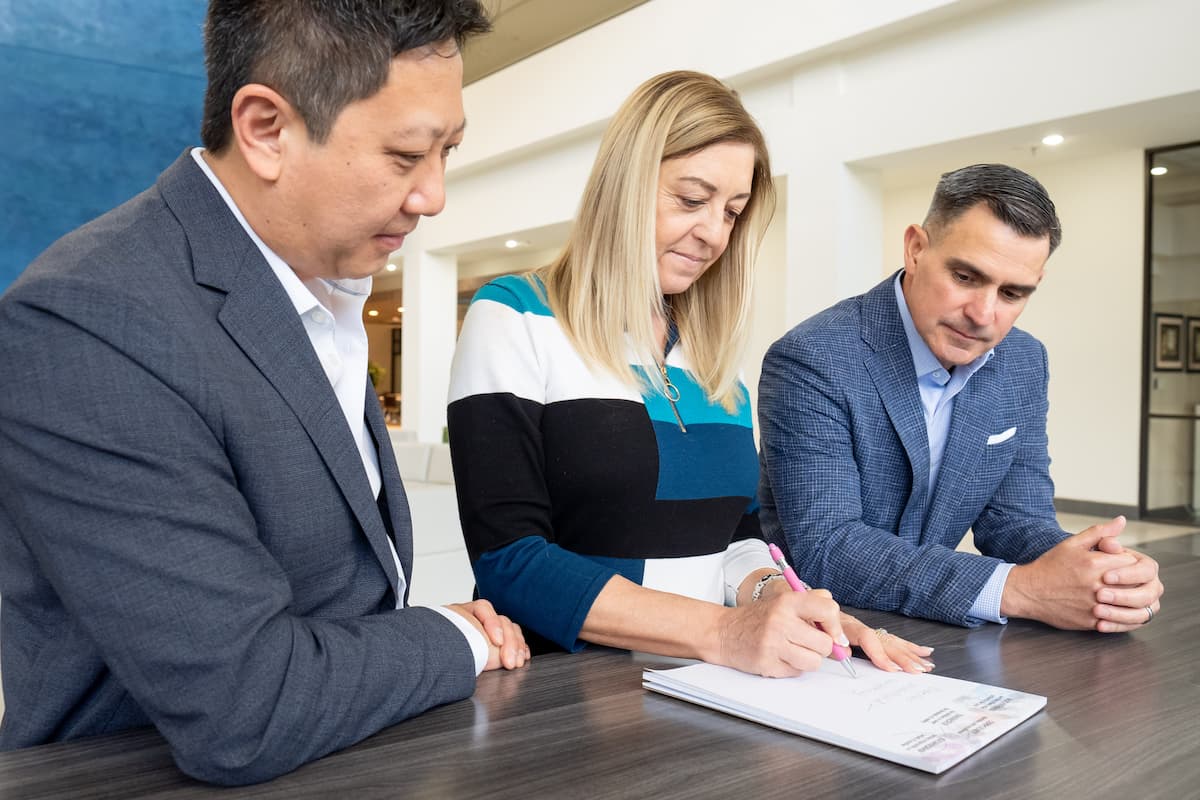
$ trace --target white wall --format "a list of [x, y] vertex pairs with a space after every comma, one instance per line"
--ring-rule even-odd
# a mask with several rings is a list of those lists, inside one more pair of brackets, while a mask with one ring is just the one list
[[[767, 135], [776, 174], [788, 191], [759, 266], [761, 281], [746, 378], [754, 387], [763, 350], [784, 330], [841, 298], [864, 290], [900, 264], [899, 231], [923, 215], [937, 173], [978, 160], [1008, 161], [1036, 172], [1061, 207], [1066, 241], [1049, 265], [1046, 282], [1022, 322], [1045, 341], [1051, 353], [1051, 445], [1059, 496], [1123, 505], [1136, 505], [1141, 328], [1142, 149], [1186, 140], [1200, 129], [1200, 50], [1194, 43], [1200, 8], [1193, 0], [1057, 0], [890, 0], [843, 3], [815, 0], [742, 0], [733, 14], [725, 0], [653, 0], [466, 88], [470, 132], [448, 175], [449, 204], [442, 216], [422, 223], [424, 248], [460, 254], [482, 243], [571, 220], [605, 122], [635, 84], [665, 69], [690, 68], [713, 73], [736, 86]], [[1051, 125], [1063, 128], [1069, 143], [1031, 161], [1030, 148]]]
[[1053, 476], [1058, 497], [1137, 506], [1142, 366], [1142, 317], [1144, 262], [1144, 154], [1134, 149], [1080, 161], [1051, 165], [1036, 172], [1057, 205], [1064, 232], [1063, 243], [1047, 264], [1044, 280], [1018, 324], [1039, 338], [1048, 348], [1051, 369], [1049, 434]]

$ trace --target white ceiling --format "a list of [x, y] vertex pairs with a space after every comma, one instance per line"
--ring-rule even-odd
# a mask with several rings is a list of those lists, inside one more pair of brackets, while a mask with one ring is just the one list
[[[856, 161], [853, 165], [878, 170], [885, 189], [929, 182], [929, 177], [971, 163], [1002, 162], [1033, 172], [1042, 164], [1094, 156], [1125, 149], [1150, 149], [1200, 140], [1200, 93], [1188, 93], [1002, 131]], [[1065, 137], [1063, 144], [1053, 147], [1041, 145], [1042, 136], [1057, 132]]]
[[494, 29], [488, 34], [469, 41], [464, 49], [464, 82], [468, 84], [534, 54], [642, 3], [647, 0], [483, 0], [492, 15]]

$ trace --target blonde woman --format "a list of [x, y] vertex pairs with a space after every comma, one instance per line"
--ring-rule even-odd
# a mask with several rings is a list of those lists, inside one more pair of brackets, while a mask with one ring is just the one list
[[646, 81], [620, 108], [603, 138], [569, 242], [555, 262], [530, 275], [499, 278], [479, 290], [466, 317], [452, 370], [448, 419], [460, 513], [480, 595], [524, 627], [536, 652], [552, 646], [575, 651], [588, 642], [722, 664], [758, 674], [780, 676], [816, 669], [836, 641], [858, 643], [882, 669], [927, 671], [929, 650], [890, 636], [882, 640], [839, 609], [827, 592], [792, 593], [779, 577], [760, 532], [754, 495], [759, 474], [747, 392], [737, 375], [748, 328], [754, 254], [774, 207], [773, 187], [764, 137], [735, 94], [712, 76], [674, 71]]

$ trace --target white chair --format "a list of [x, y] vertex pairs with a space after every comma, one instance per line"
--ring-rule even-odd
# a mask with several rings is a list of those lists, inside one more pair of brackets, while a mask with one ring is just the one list
[[393, 440], [393, 449], [395, 453], [397, 465], [402, 478], [406, 483], [410, 481], [426, 481], [429, 470], [432, 445], [410, 442]]

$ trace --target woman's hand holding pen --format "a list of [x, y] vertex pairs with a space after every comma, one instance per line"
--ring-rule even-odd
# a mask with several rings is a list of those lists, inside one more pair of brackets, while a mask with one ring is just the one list
[[[934, 648], [921, 646], [880, 629], [872, 629], [851, 615], [840, 611], [840, 620], [843, 631], [852, 645], [857, 645], [877, 668], [887, 671], [901, 671], [916, 673], [932, 671], [934, 664], [928, 659]], [[777, 580], [766, 584], [762, 591], [762, 601], [778, 595], [792, 594], [792, 590], [783, 580]]]
[[[716, 652], [705, 660], [768, 677], [785, 677], [819, 669], [823, 659], [830, 655], [835, 640], [846, 642], [840, 609], [827, 591], [817, 590], [804, 593], [774, 591], [755, 602], [723, 610], [715, 636]], [[814, 626], [819, 622], [825, 631]]]

